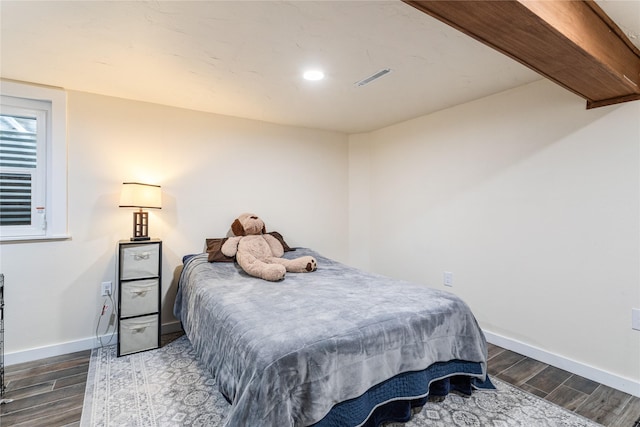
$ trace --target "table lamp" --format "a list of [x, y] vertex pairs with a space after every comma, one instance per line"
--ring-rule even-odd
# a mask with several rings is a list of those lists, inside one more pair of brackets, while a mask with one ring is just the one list
[[142, 210], [145, 208], [150, 208], [161, 209], [161, 187], [157, 185], [145, 184], [134, 182], [123, 182], [119, 207], [140, 208], [133, 213], [133, 235], [130, 240], [135, 241], [151, 240], [148, 234], [148, 227], [149, 223], [148, 216], [148, 212]]

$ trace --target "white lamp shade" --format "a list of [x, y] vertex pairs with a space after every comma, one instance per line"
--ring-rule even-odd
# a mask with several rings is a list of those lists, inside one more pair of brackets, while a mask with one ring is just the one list
[[150, 208], [154, 208], [161, 209], [161, 186], [131, 182], [123, 183], [119, 207]]

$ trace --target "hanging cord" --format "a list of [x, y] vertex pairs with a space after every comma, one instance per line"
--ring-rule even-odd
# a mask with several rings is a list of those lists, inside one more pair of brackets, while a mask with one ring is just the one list
[[4, 274], [0, 274], [0, 404], [4, 404], [9, 403], [13, 401], [13, 399], [5, 398], [6, 386], [4, 378], [4, 372], [5, 374], [4, 365]]
[[[116, 332], [116, 325], [115, 320], [117, 317], [117, 308], [116, 308], [112, 293], [108, 293], [110, 294], [104, 299], [102, 307], [98, 316], [96, 328], [96, 338], [100, 345], [100, 347], [104, 347], [111, 344]], [[105, 336], [108, 332], [110, 327], [113, 325], [113, 329], [109, 338], [105, 344], [102, 340], [104, 338], [99, 334], [100, 326], [104, 317], [106, 317], [108, 320], [105, 331]]]
[[[96, 339], [100, 346], [103, 347], [110, 345], [117, 331], [117, 325], [116, 321], [117, 317], [117, 307], [113, 297], [114, 289], [112, 286], [103, 302], [103, 304], [98, 316], [96, 327]], [[103, 344], [102, 337], [99, 332], [102, 320], [109, 312], [111, 313], [108, 317], [107, 325], [104, 334], [108, 333], [110, 326], [113, 326], [113, 330], [109, 339], [106, 343]], [[116, 261], [114, 266], [115, 272], [114, 270], [115, 277], [119, 277], [119, 263]], [[117, 248], [116, 253], [116, 260], [118, 259], [119, 253]], [[107, 303], [108, 302], [110, 303], [110, 308]]]

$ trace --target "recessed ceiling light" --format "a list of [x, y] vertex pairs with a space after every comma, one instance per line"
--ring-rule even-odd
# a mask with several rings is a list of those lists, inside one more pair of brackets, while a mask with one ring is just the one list
[[303, 77], [303, 78], [307, 80], [314, 81], [322, 80], [325, 76], [323, 72], [319, 70], [309, 70], [304, 72]]

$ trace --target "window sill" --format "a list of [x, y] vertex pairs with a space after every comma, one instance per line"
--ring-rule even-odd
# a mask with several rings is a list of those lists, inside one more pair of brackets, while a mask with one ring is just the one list
[[66, 234], [62, 235], [42, 236], [17, 236], [13, 237], [9, 236], [4, 237], [0, 237], [0, 244], [9, 243], [32, 243], [41, 242], [58, 241], [71, 240], [71, 235]]

